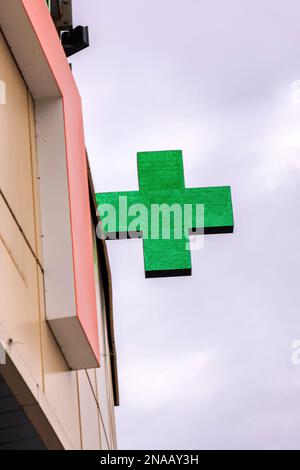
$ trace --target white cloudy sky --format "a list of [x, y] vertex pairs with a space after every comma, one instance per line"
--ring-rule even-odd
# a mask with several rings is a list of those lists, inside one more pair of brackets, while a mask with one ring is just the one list
[[118, 353], [121, 405], [116, 411], [119, 447], [125, 449], [300, 448], [300, 367], [291, 363], [291, 343], [300, 337], [300, 213], [300, 95], [294, 82], [300, 79], [300, 4], [297, 0], [73, 0], [76, 22], [90, 26], [91, 47], [72, 59], [74, 72], [83, 98], [86, 136], [96, 191], [138, 190], [136, 152], [143, 150], [183, 149], [186, 186], [232, 185], [235, 221], [235, 235], [206, 236], [203, 251], [193, 253], [193, 277], [145, 280], [141, 240], [109, 241], [114, 293], [114, 310]]

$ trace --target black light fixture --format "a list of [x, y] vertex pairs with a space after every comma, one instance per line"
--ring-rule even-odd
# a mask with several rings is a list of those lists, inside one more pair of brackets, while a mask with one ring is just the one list
[[51, 0], [50, 7], [51, 14], [60, 38], [67, 57], [79, 52], [89, 46], [89, 30], [87, 26], [78, 26], [73, 28], [72, 0]]
[[77, 28], [67, 31], [63, 32], [61, 35], [61, 39], [63, 47], [67, 56], [68, 57], [79, 52], [85, 48], [89, 47], [89, 31], [87, 25], [86, 27], [80, 26], [75, 27]]

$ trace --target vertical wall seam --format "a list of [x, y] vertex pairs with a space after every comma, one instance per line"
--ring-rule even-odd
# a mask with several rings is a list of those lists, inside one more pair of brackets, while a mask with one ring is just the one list
[[[102, 448], [101, 429], [101, 427], [99, 413], [97, 412], [98, 429], [99, 435], [99, 437], [100, 451]], [[99, 397], [98, 388], [98, 382], [96, 369], [94, 369], [94, 373], [95, 383], [96, 393], [97, 397]]]
[[80, 403], [80, 391], [79, 386], [78, 371], [76, 371], [76, 380], [77, 390], [77, 394], [78, 410], [79, 422], [80, 438], [81, 450], [83, 450], [83, 443], [82, 426], [81, 410]]
[[[35, 178], [33, 159], [36, 154], [34, 151], [34, 142], [35, 138], [34, 127], [32, 130], [32, 126], [34, 126], [34, 115], [33, 104], [28, 88], [27, 89], [27, 100], [28, 122], [29, 131], [30, 151], [31, 176], [32, 184], [32, 200], [34, 212], [34, 224], [35, 246], [35, 253], [38, 259], [39, 252], [38, 254], [37, 227], [37, 216], [39, 216], [39, 205], [37, 206], [38, 195], [36, 193], [36, 186], [37, 182]], [[42, 387], [43, 394], [45, 392], [45, 376], [43, 347], [42, 328], [42, 311], [41, 292], [41, 288], [44, 287], [40, 285], [39, 272], [39, 266], [37, 263], [36, 268], [37, 291], [38, 297], [38, 304], [39, 326], [39, 337], [40, 343], [41, 365]], [[42, 277], [44, 272], [41, 272]]]

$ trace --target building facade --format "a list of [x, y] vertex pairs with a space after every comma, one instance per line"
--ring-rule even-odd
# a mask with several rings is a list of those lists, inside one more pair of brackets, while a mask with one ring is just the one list
[[93, 185], [85, 149], [80, 97], [62, 45], [45, 0], [0, 0], [0, 257], [0, 449], [115, 449], [117, 445], [114, 412], [114, 406], [119, 404], [110, 272], [105, 243], [96, 237], [97, 219]]

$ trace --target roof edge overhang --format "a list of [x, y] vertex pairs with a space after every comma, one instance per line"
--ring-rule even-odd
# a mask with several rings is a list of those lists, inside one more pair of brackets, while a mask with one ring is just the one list
[[24, 380], [13, 359], [8, 352], [5, 352], [5, 364], [0, 363], [0, 374], [11, 391], [14, 397], [17, 401], [21, 409], [25, 414], [36, 431], [40, 439], [48, 450], [60, 450], [71, 449], [72, 447], [62, 428], [60, 430], [60, 434], [61, 440], [59, 439], [56, 431], [54, 430], [46, 416], [45, 409], [49, 414], [50, 408], [46, 401], [44, 403], [38, 402], [36, 398], [33, 394]]

